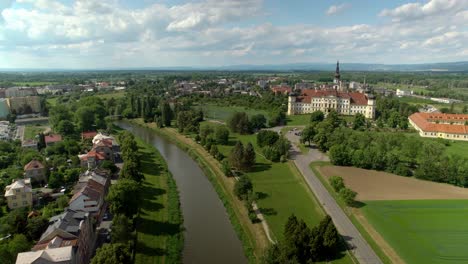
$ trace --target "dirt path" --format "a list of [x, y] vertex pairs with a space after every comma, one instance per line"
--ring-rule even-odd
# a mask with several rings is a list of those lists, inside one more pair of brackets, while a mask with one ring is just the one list
[[167, 133], [174, 137], [179, 141], [186, 145], [190, 146], [191, 150], [196, 151], [197, 155], [203, 159], [209, 166], [216, 176], [218, 181], [224, 192], [229, 199], [236, 215], [239, 220], [242, 227], [248, 229], [247, 231], [250, 235], [253, 241], [254, 253], [258, 260], [265, 250], [270, 244], [269, 240], [263, 229], [261, 224], [252, 224], [248, 216], [248, 213], [241, 201], [237, 199], [232, 191], [234, 187], [235, 181], [234, 177], [229, 178], [224, 176], [224, 174], [218, 161], [211, 156], [204, 148], [192, 140], [192, 139], [180, 134], [173, 128], [164, 128], [162, 133]]
[[365, 229], [380, 248], [391, 261], [392, 263], [397, 264], [403, 264], [405, 263], [399, 256], [396, 252], [385, 240], [373, 227], [367, 220], [360, 210], [353, 207], [352, 212], [356, 218]]

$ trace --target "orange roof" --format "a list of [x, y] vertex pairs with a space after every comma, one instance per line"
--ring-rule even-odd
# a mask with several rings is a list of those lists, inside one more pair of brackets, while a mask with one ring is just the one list
[[87, 160], [89, 156], [90, 157], [95, 157], [96, 160], [104, 160], [106, 159], [104, 153], [100, 152], [97, 152], [93, 150], [91, 151], [90, 151], [85, 155], [81, 156], [80, 160]]
[[81, 134], [82, 138], [87, 139], [92, 138], [90, 139], [94, 138], [95, 135], [96, 137], [97, 133], [96, 131], [85, 131], [87, 132], [82, 132]]
[[25, 171], [35, 169], [41, 169], [45, 168], [43, 164], [40, 162], [36, 160], [33, 160], [31, 161], [23, 167]]
[[288, 86], [274, 86], [270, 88], [272, 89], [271, 90], [275, 93], [281, 93], [285, 94], [286, 93], [290, 93], [292, 92], [292, 88]]
[[[411, 115], [409, 119], [414, 123], [422, 130], [426, 132], [437, 132], [457, 134], [468, 134], [468, 126], [464, 123], [468, 121], [468, 115], [464, 114], [452, 114], [430, 113], [422, 113], [418, 112]], [[447, 122], [453, 122], [456, 124], [446, 124], [436, 123], [436, 121]]]
[[334, 97], [350, 99], [350, 103], [352, 104], [359, 105], [367, 105], [368, 101], [366, 95], [362, 93], [354, 92], [341, 92], [334, 90], [322, 90], [308, 89], [304, 89], [301, 94], [301, 95], [296, 98], [297, 103], [298, 102], [311, 103], [311, 99], [313, 98], [320, 97], [325, 97], [330, 96]]
[[59, 142], [62, 141], [62, 136], [58, 134], [53, 134], [45, 136], [45, 140], [46, 144], [51, 143]]

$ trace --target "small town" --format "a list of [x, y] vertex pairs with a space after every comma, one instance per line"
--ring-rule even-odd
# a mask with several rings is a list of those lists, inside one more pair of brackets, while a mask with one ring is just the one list
[[367, 3], [360, 1], [273, 1], [251, 0], [214, 1], [98, 0], [0, 0], [0, 264], [121, 264], [172, 263], [237, 264], [309, 264], [313, 263], [360, 264], [453, 264], [468, 263], [468, 221], [468, 37], [468, 1], [456, 0], [387, 1]]

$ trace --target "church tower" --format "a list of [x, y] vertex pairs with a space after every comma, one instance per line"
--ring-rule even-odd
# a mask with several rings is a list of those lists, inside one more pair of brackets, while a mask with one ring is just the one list
[[335, 84], [339, 84], [340, 82], [340, 74], [339, 65], [339, 61], [337, 61], [335, 74], [334, 81]]

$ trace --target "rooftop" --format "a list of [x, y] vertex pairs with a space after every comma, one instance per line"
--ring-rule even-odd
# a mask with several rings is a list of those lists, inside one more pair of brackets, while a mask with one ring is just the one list
[[63, 262], [68, 261], [72, 261], [74, 255], [72, 246], [65, 247], [53, 248], [42, 250], [36, 251], [32, 251], [19, 253], [16, 260], [16, 264], [44, 263]]
[[40, 161], [36, 160], [31, 160], [29, 163], [24, 166], [24, 169], [25, 171], [35, 169], [41, 169], [45, 168], [43, 164]]
[[[414, 123], [422, 130], [428, 132], [437, 132], [459, 134], [468, 134], [468, 126], [464, 123], [468, 121], [468, 114], [451, 114], [433, 113], [429, 113], [419, 112], [411, 115], [409, 119]], [[453, 124], [437, 123], [439, 122], [453, 122]]]

